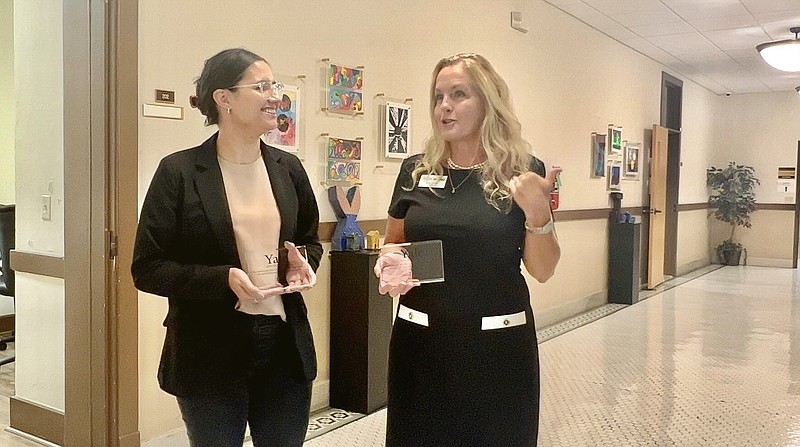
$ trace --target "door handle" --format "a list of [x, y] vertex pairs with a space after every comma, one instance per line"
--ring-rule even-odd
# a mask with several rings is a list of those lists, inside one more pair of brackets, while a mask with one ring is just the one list
[[650, 210], [651, 214], [658, 214], [663, 212], [662, 210], [656, 209], [654, 208]]

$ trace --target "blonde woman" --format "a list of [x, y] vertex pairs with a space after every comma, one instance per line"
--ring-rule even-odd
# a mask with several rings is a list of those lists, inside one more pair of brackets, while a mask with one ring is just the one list
[[423, 154], [410, 157], [402, 165], [389, 210], [386, 243], [440, 239], [443, 243], [445, 282], [417, 286], [395, 252], [382, 255], [376, 265], [382, 291], [401, 298], [390, 346], [387, 446], [531, 446], [537, 443], [539, 398], [537, 343], [529, 293], [519, 262], [541, 283], [551, 278], [561, 255], [548, 198], [559, 168], [547, 170], [542, 162], [530, 154], [530, 146], [521, 136], [521, 126], [513, 111], [507, 85], [485, 58], [476, 54], [459, 54], [440, 60], [434, 70], [430, 93], [432, 132]]

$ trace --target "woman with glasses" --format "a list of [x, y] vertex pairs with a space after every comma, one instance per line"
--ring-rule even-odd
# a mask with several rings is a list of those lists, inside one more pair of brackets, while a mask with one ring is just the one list
[[189, 100], [206, 118], [206, 125], [217, 125], [219, 130], [199, 146], [177, 152], [162, 159], [154, 175], [142, 207], [131, 270], [137, 289], [169, 298], [165, 321], [166, 333], [158, 374], [161, 388], [176, 397], [192, 446], [242, 446], [247, 424], [255, 446], [301, 446], [307, 429], [312, 379], [316, 376], [315, 352], [306, 307], [300, 292], [314, 286], [322, 249], [318, 239], [318, 207], [305, 170], [296, 156], [264, 144], [259, 137], [277, 126], [276, 113], [282, 91], [265, 59], [244, 49], [228, 49], [208, 59], [196, 84], [196, 95]]
[[394, 248], [384, 248], [375, 268], [382, 292], [401, 297], [390, 343], [386, 446], [484, 446], [529, 447], [537, 444], [539, 400], [539, 382], [537, 343], [528, 287], [521, 271], [521, 262], [534, 278], [542, 283], [552, 276], [561, 254], [554, 229], [549, 196], [560, 167], [547, 170], [542, 162], [531, 154], [531, 146], [521, 137], [521, 126], [513, 111], [508, 86], [487, 60], [477, 54], [458, 54], [441, 60], [434, 69], [430, 91], [430, 112], [433, 130], [423, 153], [407, 158], [400, 169], [390, 206], [385, 240], [388, 244], [441, 239], [443, 250], [444, 282], [419, 285], [411, 276], [411, 262]]

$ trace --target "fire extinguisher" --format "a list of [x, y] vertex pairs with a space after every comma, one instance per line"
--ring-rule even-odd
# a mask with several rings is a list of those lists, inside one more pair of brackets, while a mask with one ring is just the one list
[[561, 184], [560, 173], [556, 175], [556, 180], [550, 193], [550, 206], [551, 210], [557, 210], [559, 206], [559, 191]]

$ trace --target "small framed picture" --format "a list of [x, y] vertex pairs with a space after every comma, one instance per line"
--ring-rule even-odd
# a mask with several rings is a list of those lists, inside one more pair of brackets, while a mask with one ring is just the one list
[[596, 134], [598, 133], [592, 133], [592, 158], [591, 156], [592, 164], [591, 177], [596, 178], [600, 178], [605, 177], [606, 168], [605, 163], [606, 165], [606, 135]]
[[630, 144], [625, 146], [623, 168], [624, 175], [627, 177], [638, 177], [640, 169], [640, 148], [638, 144]]
[[411, 110], [410, 106], [402, 103], [387, 102], [385, 106], [384, 127], [384, 155], [388, 158], [405, 158], [409, 155], [410, 135], [411, 128], [410, 127]]
[[608, 181], [608, 190], [619, 190], [622, 173], [622, 166], [619, 164], [613, 164], [608, 167], [608, 175], [607, 173]]
[[327, 69], [327, 75], [326, 84], [327, 92], [325, 109], [333, 113], [354, 114], [361, 113], [363, 109], [363, 94], [362, 96], [364, 71], [362, 67], [351, 67], [335, 64], [330, 64]]
[[281, 95], [281, 100], [276, 111], [277, 117], [278, 127], [269, 131], [264, 135], [267, 143], [286, 151], [298, 153], [300, 145], [299, 132], [301, 121], [300, 115], [299, 90], [298, 86], [288, 85], [284, 85], [284, 89]]
[[609, 140], [609, 154], [618, 155], [622, 155], [622, 129], [619, 127], [614, 127], [610, 126], [608, 130]]
[[332, 182], [348, 182], [352, 183], [361, 181], [360, 169], [362, 154], [362, 141], [359, 139], [351, 139], [332, 137], [328, 137], [326, 144], [327, 165], [326, 174], [326, 180]]

